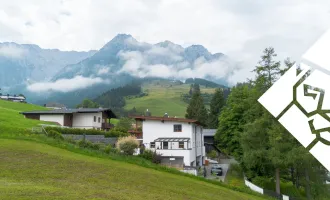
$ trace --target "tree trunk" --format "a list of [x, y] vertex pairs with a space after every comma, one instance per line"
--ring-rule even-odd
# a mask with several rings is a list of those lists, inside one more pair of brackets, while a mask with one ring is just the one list
[[276, 183], [276, 193], [280, 195], [281, 194], [280, 189], [280, 169], [278, 168], [277, 167], [275, 171]]
[[305, 172], [306, 184], [306, 195], [308, 200], [312, 200], [311, 194], [311, 190], [310, 186], [309, 182], [310, 184], [309, 174], [307, 168], [305, 168]]
[[295, 181], [294, 172], [294, 170], [295, 172], [294, 167], [292, 167], [290, 168], [291, 172], [291, 180], [293, 184], [294, 185], [295, 185]]
[[297, 167], [296, 170], [296, 188], [299, 188], [299, 172]]

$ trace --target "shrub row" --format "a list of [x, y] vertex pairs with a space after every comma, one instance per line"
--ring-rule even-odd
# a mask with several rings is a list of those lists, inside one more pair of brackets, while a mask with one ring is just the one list
[[143, 150], [139, 156], [156, 164], [160, 164], [161, 163], [161, 159], [162, 159], [160, 154], [156, 153], [156, 151], [151, 151], [153, 150], [145, 149], [147, 150]]
[[105, 135], [105, 133], [107, 132], [98, 130], [90, 129], [84, 129], [70, 128], [52, 127], [45, 127], [45, 130], [48, 132], [52, 130], [55, 131], [60, 132], [61, 134], [65, 134], [82, 135], [84, 134], [89, 135]]
[[84, 129], [70, 128], [52, 127], [45, 127], [45, 129], [47, 132], [54, 131], [58, 132], [62, 134], [82, 135], [84, 134], [89, 135], [103, 135], [106, 137], [120, 137], [127, 136], [130, 134], [119, 128], [115, 128], [107, 132], [107, 131], [96, 130], [92, 129]]

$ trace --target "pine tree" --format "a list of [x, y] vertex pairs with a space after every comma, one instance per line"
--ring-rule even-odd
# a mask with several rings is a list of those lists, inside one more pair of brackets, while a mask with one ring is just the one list
[[218, 88], [219, 89], [216, 89], [215, 93], [212, 98], [210, 104], [210, 113], [208, 121], [208, 127], [214, 129], [218, 128], [219, 122], [219, 117], [221, 110], [225, 104], [225, 102], [224, 93], [222, 89]]
[[203, 99], [200, 93], [199, 85], [195, 83], [193, 88], [194, 88], [192, 97], [189, 104], [187, 108], [185, 117], [189, 119], [194, 119], [199, 121], [200, 123], [205, 124], [207, 123], [208, 114], [206, 108], [205, 108]]

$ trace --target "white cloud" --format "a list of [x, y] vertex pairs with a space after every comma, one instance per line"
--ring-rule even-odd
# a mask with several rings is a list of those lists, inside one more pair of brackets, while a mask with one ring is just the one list
[[12, 44], [5, 44], [1, 46], [0, 47], [0, 56], [2, 56], [10, 58], [21, 58], [26, 52], [26, 50], [22, 48], [16, 46]]
[[[175, 78], [177, 79], [198, 78], [205, 78], [210, 77], [215, 79], [226, 78], [232, 75], [234, 71], [239, 69], [238, 64], [225, 57], [221, 57], [216, 60], [208, 61], [203, 57], [198, 58], [193, 64], [189, 64], [189, 63], [185, 61], [172, 64], [168, 65], [162, 64], [150, 64], [149, 61], [150, 51], [143, 52], [133, 51], [122, 51], [117, 55], [125, 62], [122, 69], [117, 73], [127, 73], [134, 76], [142, 78], [147, 77]], [[170, 52], [174, 55], [179, 56], [172, 52]], [[164, 53], [168, 55], [168, 52]], [[158, 53], [162, 52], [163, 51], [159, 51]]]
[[100, 0], [96, 1], [84, 0], [32, 0], [28, 1], [16, 0], [0, 0], [0, 41], [12, 41], [22, 43], [32, 43], [37, 44], [44, 48], [58, 48], [64, 50], [83, 50], [98, 49], [119, 33], [127, 33], [133, 35], [137, 40], [152, 43], [167, 40], [183, 45], [188, 44], [202, 44], [212, 52], [221, 52], [236, 60], [244, 62], [244, 69], [238, 70], [232, 80], [246, 78], [245, 72], [250, 70], [257, 62], [263, 49], [269, 46], [275, 46], [280, 59], [289, 56], [296, 60], [330, 25], [330, 1], [326, 0], [311, 1], [307, 0], [245, 0], [207, 0], [203, 1], [195, 0], [161, 0], [157, 1], [145, 0]]
[[166, 57], [171, 60], [174, 61], [179, 61], [183, 59], [180, 55], [177, 54], [177, 49], [167, 48], [157, 46], [153, 46], [152, 48], [145, 52], [145, 53], [150, 55], [153, 56], [162, 56]]
[[26, 86], [28, 90], [34, 92], [45, 92], [49, 91], [62, 92], [69, 92], [74, 91], [79, 89], [83, 89], [94, 85], [96, 84], [108, 82], [108, 80], [104, 80], [98, 77], [94, 78], [90, 78], [79, 76], [77, 76], [71, 79], [60, 79], [54, 82], [44, 82], [34, 83], [30, 85]]
[[101, 75], [108, 74], [110, 69], [106, 67], [103, 67], [99, 69], [98, 74], [99, 75]]

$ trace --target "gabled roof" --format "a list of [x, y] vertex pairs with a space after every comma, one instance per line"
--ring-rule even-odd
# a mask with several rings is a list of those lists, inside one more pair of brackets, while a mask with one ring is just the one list
[[26, 115], [33, 114], [65, 114], [82, 113], [92, 113], [107, 112], [111, 118], [116, 118], [115, 114], [113, 113], [111, 109], [107, 108], [81, 108], [79, 109], [65, 109], [49, 110], [37, 111], [33, 111], [21, 112], [20, 114]]
[[149, 116], [131, 116], [131, 118], [133, 118], [137, 120], [149, 120], [166, 121], [182, 122], [189, 123], [194, 123], [199, 125], [203, 125], [197, 120], [193, 119], [180, 118], [172, 117], [165, 117]]
[[54, 102], [50, 102], [45, 105], [47, 107], [52, 107], [65, 108], [66, 106], [62, 104]]

